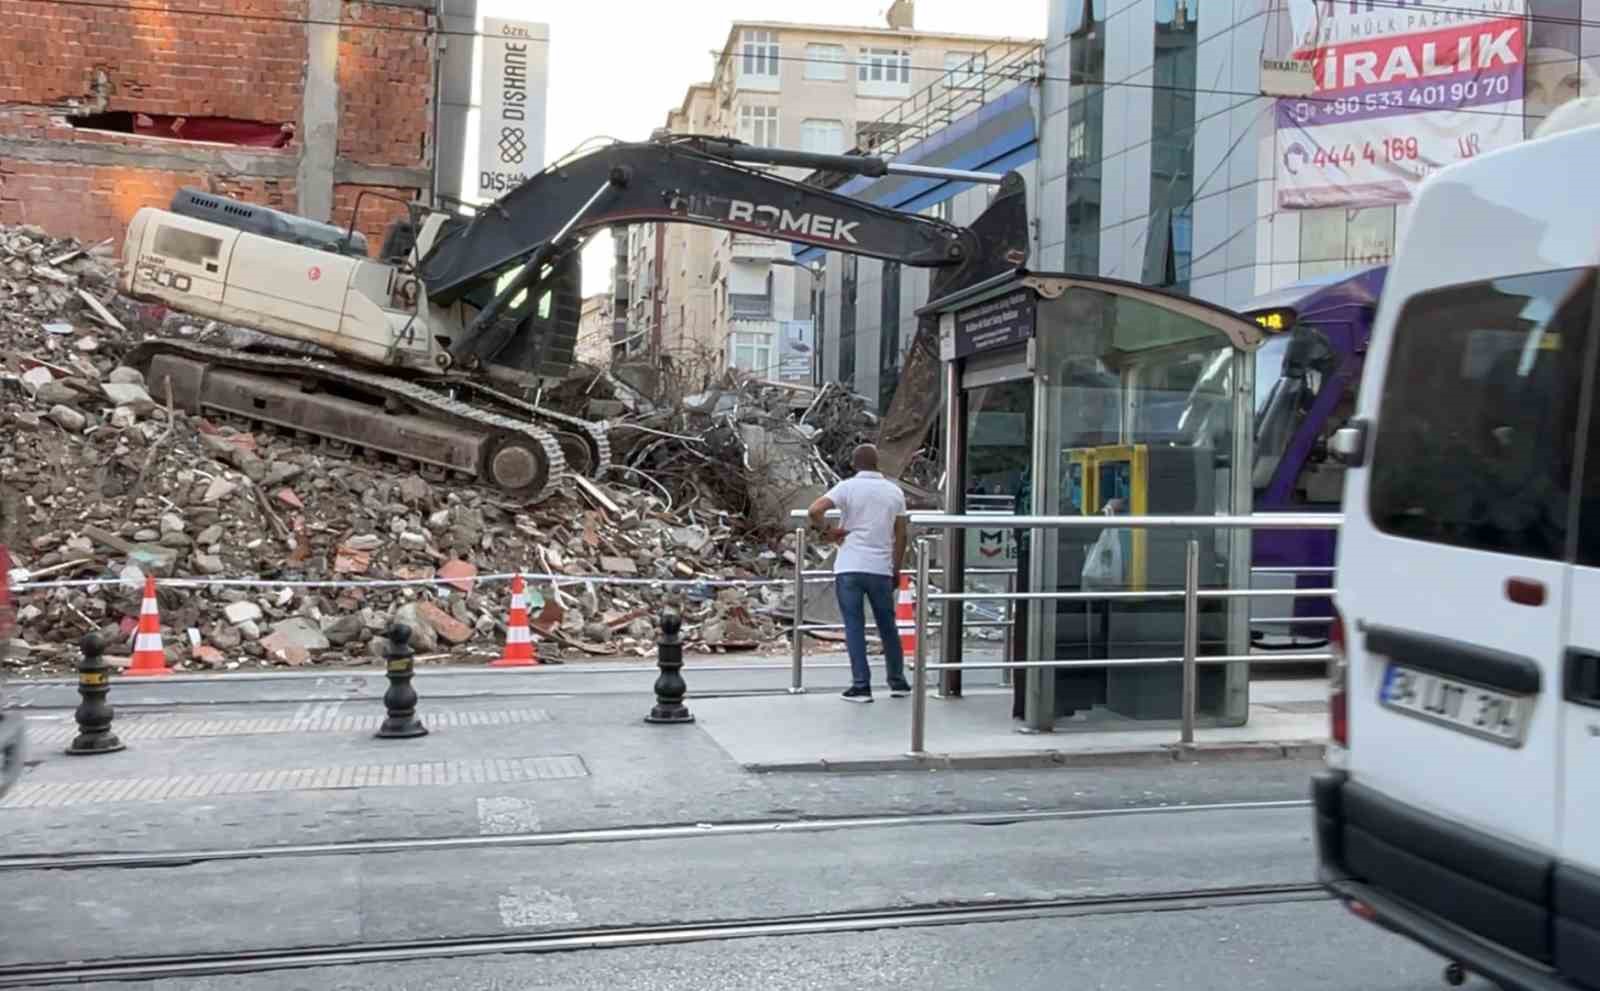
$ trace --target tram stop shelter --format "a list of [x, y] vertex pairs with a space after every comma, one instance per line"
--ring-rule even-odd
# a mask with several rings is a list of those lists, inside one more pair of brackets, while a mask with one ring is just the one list
[[[947, 401], [943, 430], [947, 470], [943, 505], [947, 514], [987, 512], [1000, 496], [1015, 515], [1050, 516], [1095, 514], [1184, 516], [1247, 515], [1252, 501], [1254, 353], [1266, 335], [1254, 320], [1198, 300], [1115, 279], [1019, 271], [927, 305], [918, 316], [938, 323]], [[1094, 600], [1081, 597], [1016, 602], [1010, 660], [1091, 662], [1071, 667], [1030, 667], [1013, 671], [1013, 717], [1024, 720], [1024, 731], [1051, 731], [1057, 719], [1098, 707], [1137, 721], [1180, 718], [1181, 670], [1184, 630], [1183, 598]], [[1006, 528], [999, 517], [976, 535], [946, 527], [938, 551], [947, 591], [966, 588], [967, 572], [1015, 554], [1018, 592], [1066, 593], [1183, 590], [1189, 540], [1198, 540], [1200, 589], [1249, 589], [1251, 536], [1248, 530], [1207, 527], [1164, 529]], [[1249, 702], [1248, 662], [1199, 665], [1195, 711], [1200, 725], [1237, 726], [1246, 722]], [[1197, 656], [1246, 656], [1250, 647], [1248, 598], [1201, 599]], [[945, 665], [959, 665], [965, 643], [962, 607], [946, 602], [941, 645]], [[941, 671], [941, 695], [961, 695], [961, 671]], [[1169, 663], [1136, 665], [1136, 658], [1161, 658]], [[968, 561], [973, 546], [985, 560]]]

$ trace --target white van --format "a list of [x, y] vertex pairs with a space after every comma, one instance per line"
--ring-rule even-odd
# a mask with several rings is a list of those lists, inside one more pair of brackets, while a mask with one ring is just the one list
[[1508, 989], [1600, 989], [1600, 325], [1600, 195], [1594, 179], [1600, 158], [1600, 127], [1584, 125], [1444, 169], [1423, 184], [1382, 295], [1355, 419], [1334, 444], [1349, 463], [1337, 567], [1338, 605], [1330, 767], [1313, 786], [1321, 878], [1356, 914], [1410, 937], [1453, 961], [1445, 976], [1453, 984], [1472, 972]]

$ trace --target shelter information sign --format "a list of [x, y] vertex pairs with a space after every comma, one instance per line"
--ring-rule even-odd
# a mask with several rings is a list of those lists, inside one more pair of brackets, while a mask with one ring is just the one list
[[1023, 342], [1031, 338], [1035, 330], [1036, 299], [1032, 289], [1022, 288], [1011, 291], [1000, 297], [957, 311], [954, 316], [952, 357], [958, 358]]

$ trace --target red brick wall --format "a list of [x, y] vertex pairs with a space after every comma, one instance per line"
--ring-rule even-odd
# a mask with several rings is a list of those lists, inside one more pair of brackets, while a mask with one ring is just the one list
[[432, 125], [432, 36], [422, 30], [430, 25], [426, 11], [354, 3], [346, 5], [340, 36], [338, 79], [341, 93], [338, 154], [368, 164], [416, 166], [426, 163], [425, 139]]
[[396, 220], [405, 218], [408, 212], [404, 204], [372, 194], [383, 194], [387, 197], [398, 197], [407, 202], [417, 199], [419, 190], [344, 184], [336, 185], [332, 222], [342, 228], [348, 225], [359, 194], [365, 190], [370, 194], [361, 198], [357, 227], [368, 239], [369, 254], [376, 256], [380, 250], [385, 236], [391, 224]]
[[[294, 121], [298, 118], [306, 48], [305, 25], [307, 0], [184, 0], [183, 9], [225, 12], [241, 10], [286, 20], [264, 20], [159, 12], [143, 0], [126, 9], [72, 6], [28, 0], [0, 0], [0, 25], [4, 25], [0, 64], [0, 104], [64, 105], [67, 100], [92, 101], [97, 70], [103, 70], [111, 88], [109, 110], [142, 110], [149, 113], [228, 116], [255, 120]], [[0, 117], [0, 133], [7, 131]]]
[[0, 161], [0, 224], [34, 224], [59, 235], [68, 235], [90, 242], [113, 237], [119, 250], [128, 220], [143, 205], [165, 206], [182, 185], [209, 188], [220, 194], [291, 211], [295, 208], [293, 181], [239, 177], [215, 178], [201, 171], [187, 172], [10, 161]]
[[[283, 149], [214, 150], [213, 146], [71, 128], [65, 115], [101, 111], [139, 111], [152, 114], [207, 115], [299, 124], [307, 40], [308, 0], [184, 0], [174, 15], [157, 9], [165, 0], [129, 0], [125, 9], [18, 0], [0, 0], [0, 137], [46, 141], [63, 153], [61, 162], [38, 162], [0, 156], [0, 223], [26, 222], [89, 241], [110, 237], [120, 243], [127, 222], [142, 205], [165, 206], [179, 186], [192, 185], [290, 211], [296, 208], [295, 181], [239, 174], [239, 159], [277, 158], [276, 173], [294, 175], [300, 139]], [[424, 146], [432, 121], [432, 24], [427, 11], [346, 1], [339, 30], [339, 157], [368, 165], [425, 166], [432, 151]], [[214, 164], [169, 172], [136, 163], [126, 168], [72, 164], [69, 156], [88, 146], [136, 149], [145, 152], [203, 149]], [[367, 196], [359, 224], [377, 251], [389, 222], [405, 213], [401, 205]], [[338, 186], [333, 222], [346, 223], [359, 187]], [[412, 199], [418, 190], [375, 189]]]

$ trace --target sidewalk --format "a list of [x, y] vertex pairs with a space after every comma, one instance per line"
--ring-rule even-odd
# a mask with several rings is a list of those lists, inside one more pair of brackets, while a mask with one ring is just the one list
[[1319, 680], [1259, 681], [1251, 684], [1251, 704], [1246, 725], [1234, 727], [1197, 726], [1193, 748], [1179, 748], [1179, 723], [1135, 721], [1101, 710], [1058, 721], [1054, 733], [1026, 734], [1010, 716], [1012, 700], [1009, 690], [971, 689], [961, 699], [928, 699], [924, 755], [909, 755], [912, 701], [882, 695], [869, 705], [845, 704], [833, 693], [783, 698], [706, 699], [692, 707], [705, 731], [739, 764], [752, 771], [868, 771], [929, 768], [1002, 768], [1159, 763], [1188, 760], [1316, 759], [1322, 755], [1327, 726], [1325, 682]]

